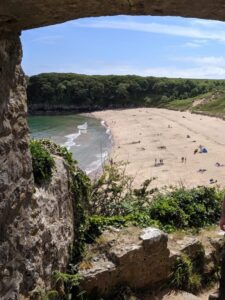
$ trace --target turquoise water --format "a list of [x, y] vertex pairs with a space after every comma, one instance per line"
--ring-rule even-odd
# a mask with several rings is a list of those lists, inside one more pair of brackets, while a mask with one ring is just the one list
[[68, 115], [64, 116], [32, 116], [28, 118], [28, 120], [31, 136], [36, 139], [44, 138], [48, 138], [59, 144], [67, 147], [67, 149], [73, 153], [73, 157], [77, 160], [80, 167], [89, 174], [99, 169], [107, 157], [110, 151], [112, 142], [111, 139], [111, 132], [104, 125], [104, 123], [97, 119], [80, 115]]

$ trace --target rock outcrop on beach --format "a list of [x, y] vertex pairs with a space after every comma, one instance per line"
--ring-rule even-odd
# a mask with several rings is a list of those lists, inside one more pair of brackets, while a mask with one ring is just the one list
[[54, 24], [83, 17], [121, 14], [140, 15], [176, 15], [188, 17], [197, 17], [221, 20], [225, 20], [224, 1], [201, 0], [194, 2], [183, 0], [164, 1], [134, 0], [101, 1], [91, 0], [85, 1], [77, 0], [23, 0], [7, 1], [3, 0], [0, 4], [0, 298], [4, 300], [13, 299], [23, 299], [23, 295], [27, 295], [35, 286], [37, 282], [42, 282], [43, 286], [49, 286], [51, 273], [54, 268], [64, 269], [68, 260], [67, 250], [72, 240], [72, 220], [70, 210], [70, 199], [67, 194], [66, 183], [66, 174], [59, 162], [58, 166], [62, 173], [55, 174], [55, 182], [57, 186], [51, 186], [46, 190], [37, 191], [32, 197], [34, 189], [31, 160], [28, 144], [28, 130], [26, 118], [26, 85], [21, 67], [22, 50], [19, 38], [21, 30]]

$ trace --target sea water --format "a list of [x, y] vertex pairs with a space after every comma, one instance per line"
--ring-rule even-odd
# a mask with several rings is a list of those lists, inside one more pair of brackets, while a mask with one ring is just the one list
[[88, 174], [94, 173], [100, 169], [107, 158], [110, 152], [112, 144], [112, 138], [110, 130], [105, 124], [104, 122], [94, 118], [81, 115], [68, 115], [60, 116], [30, 116], [28, 120], [31, 136], [36, 139], [47, 138], [67, 148], [72, 153], [74, 158], [78, 161], [78, 165]]

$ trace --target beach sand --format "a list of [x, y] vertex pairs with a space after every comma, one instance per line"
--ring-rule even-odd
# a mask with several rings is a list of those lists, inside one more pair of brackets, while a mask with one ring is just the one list
[[[92, 115], [105, 121], [110, 128], [112, 132], [114, 140], [114, 145], [111, 157], [116, 161], [128, 161], [129, 163], [126, 168], [127, 174], [134, 176], [134, 183], [137, 188], [146, 178], [157, 177], [152, 186], [156, 187], [171, 186], [169, 185], [191, 187], [201, 185], [211, 186], [218, 184], [223, 187], [225, 184], [225, 121], [215, 118], [193, 114], [186, 112], [180, 112], [162, 109], [148, 108], [136, 109], [110, 110], [96, 112]], [[195, 149], [199, 149], [200, 144], [208, 150], [208, 153], [198, 153], [194, 154]], [[163, 159], [163, 165], [159, 165], [155, 166], [155, 158], [159, 163], [159, 159]], [[186, 162], [181, 163], [182, 157], [186, 157]], [[215, 165], [217, 162], [224, 166], [219, 167]], [[210, 179], [213, 179], [216, 183], [210, 184]], [[199, 172], [200, 168], [206, 171]]]

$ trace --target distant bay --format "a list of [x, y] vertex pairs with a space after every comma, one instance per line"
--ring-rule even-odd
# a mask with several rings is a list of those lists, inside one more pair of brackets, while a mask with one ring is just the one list
[[67, 149], [73, 153], [73, 157], [77, 160], [80, 167], [82, 169], [88, 174], [93, 173], [99, 169], [107, 158], [112, 146], [112, 139], [110, 130], [104, 125], [104, 122], [94, 118], [81, 115], [66, 115], [48, 116], [30, 116], [28, 120], [31, 136], [36, 139], [44, 138], [48, 138], [60, 145], [67, 147]]

